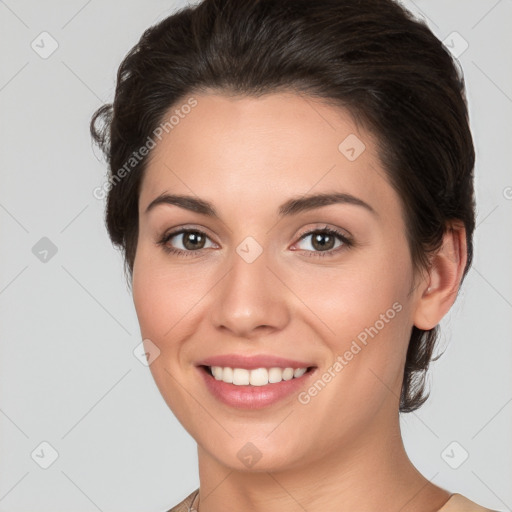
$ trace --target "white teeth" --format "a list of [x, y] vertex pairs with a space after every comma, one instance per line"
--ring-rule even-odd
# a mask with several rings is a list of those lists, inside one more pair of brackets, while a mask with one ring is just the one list
[[305, 368], [294, 369], [294, 377], [296, 378], [300, 377], [305, 374], [305, 372], [308, 370]]
[[229, 367], [226, 367], [222, 369], [222, 373], [221, 378], [224, 382], [229, 383], [233, 383], [233, 369]]
[[223, 371], [222, 367], [211, 367], [211, 369], [212, 373], [216, 380], [222, 380], [223, 378]]
[[294, 370], [291, 368], [285, 368], [283, 371], [282, 376], [283, 380], [287, 381], [292, 379], [294, 375]]
[[280, 368], [270, 368], [269, 373], [269, 383], [277, 383], [281, 381], [282, 379], [282, 369]]
[[227, 383], [231, 383], [235, 385], [242, 385], [263, 386], [269, 384], [281, 382], [283, 380], [287, 381], [294, 378], [298, 378], [306, 373], [307, 368], [300, 368], [294, 369], [290, 367], [284, 368], [273, 367], [268, 369], [264, 368], [259, 368], [250, 370], [239, 368], [212, 366], [211, 369], [212, 374], [216, 380], [221, 380]]
[[250, 371], [250, 385], [255, 386], [261, 386], [265, 385], [269, 383], [268, 376], [268, 370], [264, 368], [260, 368], [258, 369], [254, 369]]
[[[244, 369], [237, 368], [233, 369], [233, 381], [232, 383], [236, 385], [249, 385], [250, 381], [250, 374], [249, 370], [245, 369]], [[221, 371], [223, 375], [223, 370], [221, 367]]]

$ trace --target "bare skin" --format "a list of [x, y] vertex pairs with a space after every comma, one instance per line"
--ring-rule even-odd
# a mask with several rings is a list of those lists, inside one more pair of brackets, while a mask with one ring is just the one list
[[[161, 355], [149, 366], [159, 390], [169, 407], [198, 444], [200, 483], [200, 512], [251, 511], [360, 511], [435, 512], [448, 500], [450, 493], [430, 482], [416, 470], [406, 454], [400, 432], [398, 408], [406, 352], [412, 325], [425, 329], [436, 326], [454, 302], [466, 262], [465, 229], [457, 225], [446, 233], [442, 249], [432, 258], [429, 272], [415, 272], [411, 260], [400, 199], [390, 184], [380, 163], [375, 139], [344, 110], [290, 92], [259, 97], [233, 97], [213, 92], [194, 95], [197, 105], [155, 146], [143, 181], [139, 201], [139, 236], [133, 275], [133, 295], [142, 335], [158, 347]], [[261, 410], [243, 410], [220, 403], [206, 388], [196, 365], [201, 359], [220, 354], [270, 354], [313, 362], [319, 378], [367, 327], [373, 326], [395, 303], [401, 307], [351, 360], [307, 403], [301, 403], [296, 394]], [[278, 209], [287, 200], [313, 194], [334, 192], [349, 194], [368, 204], [373, 211], [357, 204], [337, 203], [279, 218]], [[146, 212], [148, 205], [162, 193], [188, 195], [210, 201], [218, 213], [217, 219], [173, 204], [160, 204]], [[203, 245], [191, 246], [186, 235], [175, 235], [165, 246], [186, 251], [187, 255], [168, 253], [157, 243], [166, 232], [183, 227], [204, 232]], [[337, 230], [354, 242], [349, 246], [339, 239], [326, 251], [313, 244], [313, 236], [301, 236], [326, 226]], [[365, 144], [365, 149], [352, 161], [337, 146], [352, 133]], [[250, 235], [263, 251], [252, 263], [247, 263], [235, 250]], [[249, 442], [256, 446], [262, 458], [249, 469], [236, 455]]]

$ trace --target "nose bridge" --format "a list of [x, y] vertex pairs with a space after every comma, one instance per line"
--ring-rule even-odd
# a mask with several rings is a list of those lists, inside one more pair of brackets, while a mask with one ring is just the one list
[[262, 326], [281, 330], [288, 320], [288, 314], [285, 291], [282, 285], [269, 268], [272, 264], [270, 260], [270, 254], [255, 240], [248, 236], [236, 249], [230, 261], [230, 270], [221, 282], [215, 299], [213, 320], [218, 328], [223, 327], [228, 329], [238, 336], [250, 336], [252, 331]]

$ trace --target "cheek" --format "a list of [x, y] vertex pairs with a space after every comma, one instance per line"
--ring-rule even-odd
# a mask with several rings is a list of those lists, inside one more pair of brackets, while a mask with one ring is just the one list
[[[392, 323], [399, 323], [407, 316], [404, 314], [396, 315], [396, 309], [404, 309], [409, 301], [408, 294], [412, 270], [407, 254], [383, 253], [380, 246], [379, 251], [352, 255], [345, 263], [331, 267], [311, 265], [287, 269], [283, 279], [303, 302], [328, 329], [331, 338], [343, 340], [356, 337], [361, 332], [377, 323], [382, 332], [382, 322], [390, 319], [394, 322], [386, 322], [386, 327]], [[398, 302], [402, 308], [392, 306]], [[384, 314], [384, 320], [380, 319]]]
[[149, 339], [160, 351], [149, 367], [155, 382], [168, 406], [180, 419], [184, 425], [188, 424], [186, 411], [190, 408], [190, 399], [179, 384], [184, 378], [183, 374], [177, 375], [176, 371], [181, 372], [185, 365], [187, 353], [182, 349], [187, 346], [186, 341], [194, 336], [198, 322], [198, 303], [208, 290], [207, 284], [195, 277], [193, 271], [181, 269], [170, 269], [168, 265], [164, 265], [151, 255], [145, 256], [143, 248], [134, 262], [132, 289], [134, 302], [142, 339]]
[[138, 265], [134, 265], [133, 282], [133, 298], [142, 336], [146, 338], [154, 339], [161, 350], [166, 349], [169, 344], [164, 341], [172, 338], [176, 331], [180, 331], [180, 336], [184, 335], [182, 331], [183, 327], [189, 323], [194, 314], [194, 308], [208, 290], [207, 285], [193, 271], [182, 269], [174, 271], [170, 269], [163, 270], [156, 265], [147, 263], [141, 258]]
[[[190, 349], [196, 345], [187, 341], [197, 339], [199, 327], [210, 307], [212, 290], [219, 277], [219, 269], [217, 273], [210, 267], [192, 261], [176, 264], [162, 249], [156, 249], [149, 244], [143, 243], [139, 245], [134, 264], [132, 288], [134, 302], [142, 338], [151, 340], [159, 349], [161, 357], [157, 358], [151, 365], [151, 369], [156, 378], [156, 371], [166, 371], [161, 367], [186, 368], [190, 361]], [[168, 380], [168, 375], [162, 374]]]
[[285, 280], [311, 311], [310, 317], [317, 333], [324, 333], [324, 342], [329, 350], [329, 356], [333, 363], [339, 355], [343, 358], [343, 370], [339, 371], [337, 380], [341, 389], [350, 389], [352, 393], [343, 393], [343, 402], [350, 396], [374, 400], [379, 395], [381, 400], [388, 392], [388, 388], [396, 389], [400, 385], [411, 328], [411, 304], [408, 295], [412, 273], [412, 268], [407, 251], [384, 254], [381, 250], [379, 255], [369, 255], [355, 264], [329, 268], [311, 266], [308, 271], [298, 272], [292, 269]]

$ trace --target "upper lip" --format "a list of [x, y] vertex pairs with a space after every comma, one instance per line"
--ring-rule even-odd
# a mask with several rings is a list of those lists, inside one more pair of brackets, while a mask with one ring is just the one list
[[300, 368], [306, 368], [316, 366], [310, 362], [307, 362], [284, 358], [273, 355], [255, 355], [251, 356], [236, 354], [227, 354], [225, 355], [212, 356], [197, 363], [198, 366], [213, 366], [237, 368], [249, 369], [264, 368], [270, 368], [274, 367], [285, 368], [290, 367], [295, 369]]

